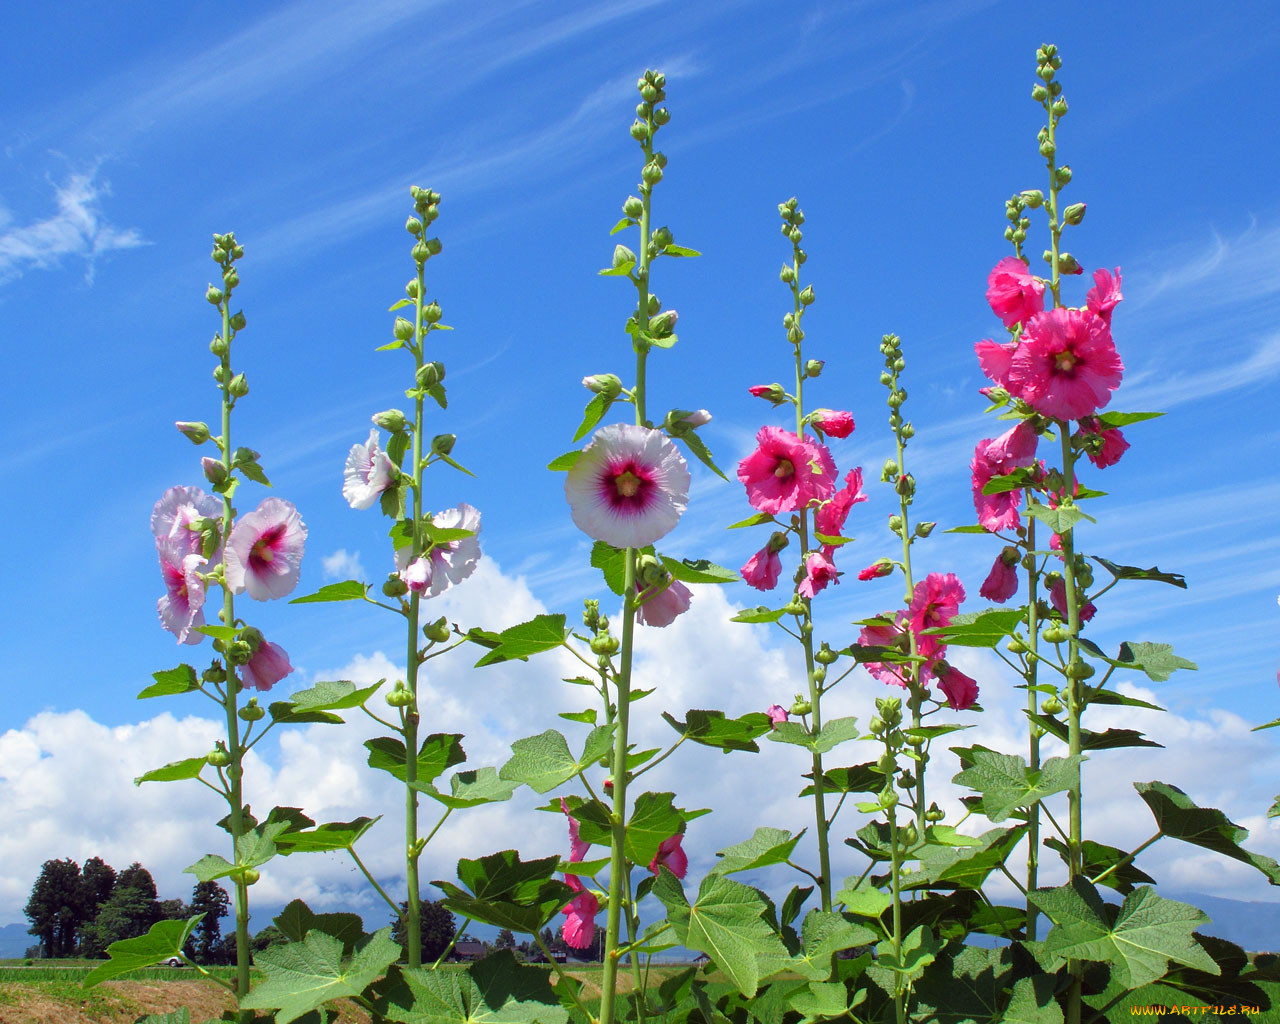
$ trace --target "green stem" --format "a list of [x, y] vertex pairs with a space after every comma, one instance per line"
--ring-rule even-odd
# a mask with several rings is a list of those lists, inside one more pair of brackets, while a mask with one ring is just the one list
[[348, 847], [348, 851], [359, 869], [378, 893], [388, 904], [397, 918], [403, 919], [404, 915], [397, 904], [384, 890], [369, 871], [358, 855], [353, 847]]
[[[1035, 690], [1038, 679], [1038, 646], [1039, 638], [1038, 615], [1038, 590], [1039, 574], [1034, 568], [1028, 571], [1028, 644], [1032, 657], [1028, 659], [1025, 675], [1028, 686], [1027, 708], [1030, 715], [1038, 714], [1039, 693]], [[1040, 804], [1037, 800], [1029, 809], [1027, 841], [1026, 894], [1032, 893], [1038, 886], [1038, 878], [1040, 831]], [[1033, 722], [1029, 734], [1029, 768], [1037, 772], [1040, 767], [1040, 732]], [[1025, 933], [1029, 941], [1036, 941], [1038, 909], [1028, 896], [1025, 907]], [[1034, 551], [1036, 543], [1036, 520], [1028, 515], [1027, 536], [1027, 551]], [[1028, 494], [1028, 503], [1034, 503], [1034, 498]]]
[[[560, 979], [572, 982], [573, 980], [560, 966], [538, 933], [534, 931], [533, 937], [539, 948], [543, 953], [551, 967]], [[566, 985], [566, 990], [570, 993], [571, 997], [579, 1010], [591, 1024], [599, 1024], [603, 1018], [598, 1018], [592, 1015], [581, 1001], [575, 990], [574, 985]]]
[[[900, 494], [901, 535], [903, 555], [901, 564], [904, 572], [905, 594], [904, 599], [908, 607], [914, 598], [914, 583], [911, 556], [912, 537], [913, 533], [909, 518], [910, 498], [905, 494]], [[926, 836], [925, 803], [925, 768], [928, 758], [927, 742], [919, 750], [919, 759], [915, 773], [915, 801], [916, 825], [919, 836], [922, 840]], [[922, 724], [922, 705], [927, 691], [919, 682], [920, 663], [913, 661], [911, 684], [908, 703], [912, 718], [912, 728], [919, 729]], [[906, 474], [905, 459], [905, 442], [900, 425], [895, 432], [897, 462], [901, 479]], [[908, 628], [909, 652], [913, 658], [919, 655], [917, 636]], [[893, 375], [893, 388], [897, 389], [897, 371]]]
[[[902, 938], [902, 924], [901, 915], [902, 907], [900, 879], [902, 865], [898, 840], [898, 830], [895, 810], [891, 808], [889, 814], [891, 849], [891, 863], [893, 926], [892, 940], [895, 964], [901, 966]], [[906, 1024], [906, 993], [901, 974], [894, 972], [894, 999], [897, 1024]]]
[[1094, 878], [1090, 880], [1095, 886], [1109, 875], [1136, 859], [1137, 855], [1161, 838], [1163, 833], [1157, 832], [1131, 852], [1126, 854]]
[[449, 943], [437, 959], [432, 965], [431, 969], [435, 971], [454, 948], [459, 939], [465, 932], [472, 919], [468, 917], [463, 919], [462, 924], [458, 927]]

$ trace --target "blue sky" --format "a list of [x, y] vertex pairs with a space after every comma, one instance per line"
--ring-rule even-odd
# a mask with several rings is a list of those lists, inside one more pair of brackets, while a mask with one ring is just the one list
[[[1240, 730], [1280, 714], [1275, 668], [1280, 661], [1280, 487], [1268, 472], [1280, 437], [1271, 410], [1280, 376], [1280, 208], [1268, 169], [1275, 164], [1273, 53], [1280, 17], [1266, 4], [1075, 4], [1067, 25], [1049, 5], [994, 3], [699, 3], [376, 3], [261, 4], [237, 20], [196, 5], [68, 3], [5, 13], [12, 57], [0, 73], [0, 320], [10, 388], [0, 413], [0, 464], [11, 488], [0, 522], [11, 541], [0, 614], [6, 642], [0, 739], [25, 767], [0, 767], [0, 790], [32, 823], [0, 883], [0, 922], [19, 918], [33, 863], [114, 848], [120, 860], [151, 857], [110, 820], [79, 830], [58, 825], [58, 736], [143, 748], [156, 764], [200, 751], [197, 703], [141, 706], [132, 698], [154, 672], [189, 656], [155, 621], [160, 582], [146, 517], [166, 486], [200, 483], [197, 454], [170, 424], [218, 415], [207, 343], [218, 323], [204, 300], [210, 233], [234, 229], [246, 250], [238, 295], [249, 322], [234, 355], [253, 388], [233, 426], [310, 528], [301, 594], [356, 558], [374, 582], [389, 568], [383, 519], [349, 510], [340, 493], [343, 458], [378, 409], [404, 403], [408, 358], [372, 351], [391, 337], [389, 313], [412, 269], [403, 225], [412, 183], [440, 190], [443, 255], [429, 264], [429, 289], [455, 328], [434, 353], [448, 365], [449, 411], [432, 419], [477, 478], [432, 471], [432, 505], [480, 507], [491, 601], [469, 607], [465, 625], [499, 625], [544, 608], [577, 617], [582, 597], [604, 595], [547, 461], [569, 447], [585, 401], [584, 373], [631, 370], [623, 323], [633, 297], [627, 285], [595, 276], [619, 239], [607, 236], [639, 174], [638, 148], [627, 135], [639, 71], [665, 69], [672, 120], [659, 139], [671, 163], [655, 198], [655, 219], [704, 257], [659, 265], [654, 288], [680, 315], [680, 345], [650, 360], [651, 406], [711, 409], [704, 435], [726, 468], [747, 453], [758, 425], [785, 421], [745, 389], [788, 375], [777, 202], [799, 196], [817, 303], [806, 319], [808, 354], [828, 361], [813, 399], [854, 413], [860, 429], [833, 447], [840, 467], [866, 466], [873, 499], [849, 520], [857, 542], [840, 567], [854, 570], [891, 551], [884, 523], [893, 505], [876, 472], [890, 450], [876, 344], [890, 330], [904, 338], [920, 514], [946, 527], [974, 521], [966, 465], [975, 443], [1000, 429], [983, 417], [973, 342], [1000, 330], [983, 297], [987, 269], [1003, 255], [1003, 199], [1044, 179], [1034, 142], [1041, 111], [1029, 98], [1038, 43], [1059, 43], [1069, 110], [1058, 139], [1088, 213], [1070, 245], [1086, 268], [1121, 266], [1126, 297], [1113, 325], [1127, 375], [1111, 407], [1169, 414], [1126, 431], [1133, 446], [1120, 465], [1088, 480], [1105, 492], [1083, 544], [1117, 561], [1186, 573], [1189, 591], [1137, 583], [1109, 594], [1092, 635], [1100, 642], [1168, 640], [1201, 668], [1154, 686], [1179, 738], [1167, 756], [1202, 779], [1231, 751], [1250, 764], [1249, 785], [1215, 781], [1236, 820], [1261, 817], [1280, 776], [1272, 738]], [[356, 607], [249, 606], [253, 619], [299, 666], [288, 686], [377, 667], [404, 645], [398, 620]], [[668, 544], [673, 553], [740, 565], [764, 539], [722, 529], [749, 512], [742, 490], [695, 469], [692, 508]], [[777, 671], [776, 687], [727, 681], [717, 645], [677, 630], [668, 661], [704, 678], [698, 699], [736, 694], [735, 714], [790, 697], [785, 646], [767, 632], [713, 625], [750, 641]], [[834, 645], [853, 639], [849, 622], [891, 606], [897, 584], [860, 584], [851, 575], [821, 598], [821, 631]], [[925, 568], [957, 572], [976, 599], [998, 543], [938, 535], [916, 551]], [[521, 717], [478, 716], [493, 745], [544, 729], [574, 695], [544, 689]], [[492, 684], [526, 696], [541, 670], [493, 682], [458, 665], [458, 716]], [[158, 800], [127, 787], [107, 800], [125, 819], [150, 820], [130, 800]], [[165, 845], [177, 867], [186, 847], [218, 842], [211, 829]], [[265, 752], [266, 772], [298, 767], [284, 743]], [[868, 718], [874, 683], [859, 681], [848, 711]], [[32, 780], [49, 785], [45, 812], [29, 802]], [[759, 603], [742, 585], [721, 595], [730, 605]], [[1230, 895], [1268, 898], [1244, 877]], [[690, 840], [709, 860], [715, 839]], [[189, 888], [175, 870], [160, 887]]]

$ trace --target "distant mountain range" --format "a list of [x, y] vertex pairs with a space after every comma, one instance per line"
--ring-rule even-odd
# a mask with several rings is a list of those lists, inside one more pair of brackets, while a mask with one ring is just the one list
[[27, 948], [36, 944], [38, 940], [27, 932], [28, 925], [24, 923], [15, 923], [7, 925], [0, 926], [0, 959], [18, 958], [23, 956]]

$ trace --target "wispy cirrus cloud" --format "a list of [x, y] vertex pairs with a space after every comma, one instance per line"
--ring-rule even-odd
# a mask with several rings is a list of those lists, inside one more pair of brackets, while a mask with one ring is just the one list
[[7, 211], [0, 210], [0, 284], [13, 279], [32, 269], [47, 269], [57, 266], [66, 258], [81, 258], [86, 264], [86, 281], [92, 283], [96, 258], [109, 251], [135, 248], [147, 244], [136, 228], [120, 229], [111, 224], [102, 213], [101, 199], [110, 194], [109, 183], [96, 180], [96, 168], [88, 172], [72, 174], [63, 184], [54, 187], [55, 214], [23, 225], [14, 225]]

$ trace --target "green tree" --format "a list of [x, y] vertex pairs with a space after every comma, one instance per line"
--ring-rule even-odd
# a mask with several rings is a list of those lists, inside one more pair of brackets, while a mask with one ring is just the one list
[[494, 944], [494, 948], [498, 950], [510, 949], [514, 950], [516, 945], [513, 932], [510, 929], [504, 928], [499, 933]]
[[206, 964], [217, 962], [221, 940], [220, 920], [227, 915], [232, 902], [226, 891], [214, 881], [198, 882], [194, 886], [189, 910], [190, 916], [201, 912], [205, 915], [188, 941], [187, 955], [201, 963]]
[[[441, 901], [420, 901], [420, 929], [422, 957], [423, 962], [433, 962], [446, 950], [456, 934], [456, 923], [452, 913], [446, 909]], [[392, 919], [392, 938], [404, 948], [408, 948], [406, 928], [402, 917], [398, 916]], [[407, 902], [402, 902], [400, 906], [407, 918]]]
[[44, 863], [24, 911], [31, 923], [28, 933], [39, 937], [41, 954], [45, 958], [72, 956], [76, 952], [77, 935], [83, 920], [83, 904], [81, 896], [81, 878], [79, 866], [76, 861], [69, 858], [62, 860], [49, 860]]
[[85, 929], [85, 941], [104, 951], [113, 942], [142, 935], [155, 923], [163, 918], [164, 909], [158, 900], [156, 886], [149, 871], [136, 862], [120, 873], [110, 896], [99, 910], [95, 921]]

